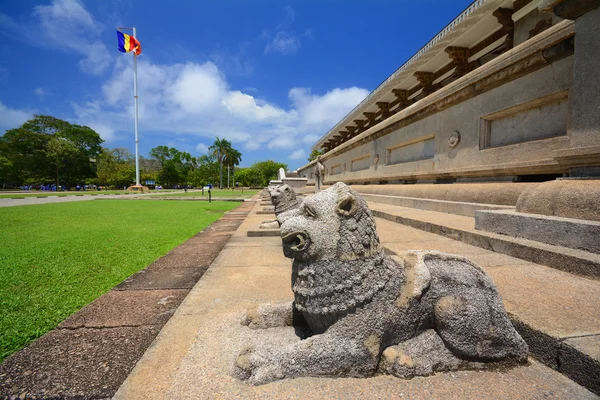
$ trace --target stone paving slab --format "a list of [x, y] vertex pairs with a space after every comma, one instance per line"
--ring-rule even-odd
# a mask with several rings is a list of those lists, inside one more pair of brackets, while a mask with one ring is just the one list
[[266, 266], [286, 266], [291, 268], [291, 261], [286, 259], [282, 263], [281, 256], [282, 251], [280, 247], [275, 246], [255, 247], [244, 247], [244, 254], [240, 254], [239, 249], [233, 246], [226, 246], [216, 259], [215, 262], [218, 262], [222, 266], [245, 266], [249, 265]]
[[280, 237], [280, 230], [278, 229], [259, 229], [255, 230], [251, 230], [247, 232], [247, 236], [250, 237]]
[[[431, 377], [406, 380], [388, 376], [378, 376], [363, 379], [347, 378], [305, 378], [284, 380], [256, 387], [250, 386], [232, 377], [229, 373], [240, 350], [248, 345], [270, 341], [282, 344], [299, 340], [292, 327], [252, 330], [240, 324], [244, 310], [262, 301], [276, 302], [293, 299], [290, 289], [290, 260], [284, 258], [279, 246], [279, 254], [273, 251], [273, 238], [253, 238], [245, 236], [249, 225], [243, 223], [224, 249], [227, 255], [218, 257], [204, 276], [200, 279], [116, 394], [114, 399], [195, 399], [199, 398], [280, 399], [332, 398], [343, 399], [435, 398], [440, 399], [543, 399], [547, 398], [572, 399], [591, 399], [597, 397], [563, 375], [533, 360], [527, 365], [500, 371], [465, 371], [437, 374]], [[250, 258], [247, 250], [256, 248], [255, 243], [260, 240], [271, 241], [267, 246], [271, 258], [264, 257]], [[240, 260], [236, 266], [226, 266], [229, 260]]]
[[207, 268], [214, 259], [219, 253], [227, 240], [217, 242], [209, 243], [201, 243], [183, 244], [175, 248], [166, 256], [159, 259], [150, 265], [147, 269], [180, 268]]
[[112, 291], [101, 297], [68, 318], [57, 327], [71, 329], [84, 327], [89, 328], [150, 325], [162, 326], [167, 322], [189, 291], [177, 289], [175, 290], [154, 290], [150, 292], [137, 290], [127, 291]]
[[106, 398], [112, 396], [123, 381], [123, 377], [127, 375], [158, 333], [159, 328], [154, 326], [141, 326], [98, 329], [56, 329], [43, 336], [21, 351], [6, 359], [0, 369], [0, 398], [10, 394], [18, 398], [45, 398], [68, 399]]
[[280, 237], [269, 237], [251, 238], [254, 240], [248, 240], [244, 238], [236, 236], [233, 236], [227, 244], [226, 247], [236, 245], [234, 246], [251, 247], [274, 246], [279, 246], [280, 249], [282, 244]]
[[114, 288], [114, 290], [145, 290], [168, 289], [191, 289], [206, 270], [208, 268], [165, 268], [149, 269], [149, 268], [138, 272], [125, 280]]
[[[559, 354], [559, 360], [560, 368], [569, 371], [569, 376], [574, 380], [581, 383], [595, 393], [600, 393], [600, 379], [598, 379], [600, 368], [600, 335], [568, 339], [561, 343]], [[586, 357], [580, 355], [585, 353]]]
[[534, 264], [496, 267], [486, 269], [494, 281], [504, 300], [505, 306], [510, 313], [517, 315], [520, 320], [536, 330], [541, 331], [553, 337], [561, 339], [586, 335], [600, 334], [600, 283], [587, 279], [573, 276], [567, 273], [543, 266]]

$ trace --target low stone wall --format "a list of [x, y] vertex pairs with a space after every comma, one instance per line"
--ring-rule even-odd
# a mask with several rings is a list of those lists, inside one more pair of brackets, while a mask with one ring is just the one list
[[546, 182], [537, 186], [527, 189], [519, 199], [516, 206], [518, 212], [587, 220], [592, 221], [600, 221], [600, 179], [558, 179], [558, 180]]

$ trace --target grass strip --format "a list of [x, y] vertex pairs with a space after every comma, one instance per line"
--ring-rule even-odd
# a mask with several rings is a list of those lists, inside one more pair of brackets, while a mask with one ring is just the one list
[[109, 202], [93, 201], [46, 204], [23, 207], [0, 207], [0, 218], [3, 222], [0, 239], [0, 362], [6, 357], [55, 327], [66, 318], [109, 290], [129, 276], [142, 269], [222, 216], [224, 212], [236, 208], [237, 202], [161, 202], [114, 200]]
[[[214, 189], [210, 192], [213, 198], [248, 198], [253, 196], [259, 191], [255, 190], [246, 190], [242, 191], [238, 189], [234, 190], [226, 190]], [[161, 195], [155, 195], [151, 197], [161, 198], [162, 197], [204, 197], [208, 199], [208, 191], [204, 190], [204, 196], [201, 191], [195, 191], [181, 192], [169, 194]]]

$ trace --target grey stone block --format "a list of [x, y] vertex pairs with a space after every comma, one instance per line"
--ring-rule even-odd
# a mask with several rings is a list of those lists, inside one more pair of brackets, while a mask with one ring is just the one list
[[513, 210], [505, 210], [503, 211], [477, 211], [475, 215], [475, 228], [479, 230], [497, 233], [514, 237], [528, 239], [550, 244], [588, 251], [600, 254], [600, 222], [533, 214], [520, 213]]

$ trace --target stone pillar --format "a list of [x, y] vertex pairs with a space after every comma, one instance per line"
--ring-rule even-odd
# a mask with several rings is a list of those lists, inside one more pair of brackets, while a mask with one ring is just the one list
[[579, 176], [594, 175], [600, 177], [600, 75], [599, 71], [600, 61], [600, 0], [543, 0], [538, 8], [542, 11], [552, 12], [559, 17], [575, 21], [575, 47], [573, 75], [574, 73], [573, 87], [569, 94], [571, 105], [571, 121], [568, 133], [570, 140], [570, 148], [566, 150], [554, 151], [553, 156], [559, 163], [567, 165], [571, 168], [571, 175]]

